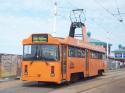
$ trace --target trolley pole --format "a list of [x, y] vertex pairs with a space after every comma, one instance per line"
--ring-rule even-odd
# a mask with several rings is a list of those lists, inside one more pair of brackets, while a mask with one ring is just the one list
[[54, 18], [53, 31], [53, 35], [56, 35], [57, 27], [57, 0], [54, 0]]

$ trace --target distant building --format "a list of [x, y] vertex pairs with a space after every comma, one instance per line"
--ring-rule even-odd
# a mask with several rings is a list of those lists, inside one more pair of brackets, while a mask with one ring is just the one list
[[125, 47], [121, 45], [120, 46], [119, 44], [118, 49], [112, 51], [112, 57], [110, 58], [113, 62], [114, 64], [115, 62], [116, 68], [120, 68], [125, 67]]
[[118, 60], [122, 62], [125, 62], [125, 46], [120, 45], [119, 44], [118, 49], [112, 51], [114, 59]]
[[20, 77], [21, 73], [21, 69], [22, 55], [10, 54], [8, 54], [0, 53], [0, 78], [13, 77]]
[[[109, 43], [108, 46], [108, 56], [109, 54], [108, 59], [107, 65], [108, 63], [108, 69], [110, 70], [119, 69], [120, 67], [120, 61], [115, 59], [116, 58], [114, 58], [110, 56], [111, 54], [111, 48], [112, 44]], [[88, 38], [88, 42], [95, 45], [103, 46], [105, 49], [107, 53], [107, 42], [103, 42], [103, 41], [91, 38], [91, 34], [89, 31], [87, 34]]]
[[[91, 33], [89, 32], [87, 32], [88, 40], [89, 43], [96, 45], [103, 46], [107, 52], [107, 42], [105, 42], [95, 39], [91, 38]], [[109, 56], [111, 52], [111, 48], [112, 44], [108, 44], [108, 50]]]

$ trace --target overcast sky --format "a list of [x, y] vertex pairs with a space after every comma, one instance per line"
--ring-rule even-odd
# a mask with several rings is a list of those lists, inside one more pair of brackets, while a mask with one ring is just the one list
[[[21, 54], [22, 54], [22, 40], [30, 35], [30, 34], [39, 32], [44, 33], [44, 32], [53, 33], [53, 6], [54, 8], [53, 1], [55, 0], [0, 0], [0, 53]], [[122, 22], [124, 23], [119, 22], [120, 15], [114, 15], [114, 16], [111, 14], [118, 14], [117, 8], [119, 8], [119, 9], [121, 13], [125, 13], [125, 0], [57, 0], [58, 2], [58, 13], [57, 24], [58, 22], [56, 35], [62, 37], [68, 36], [70, 23], [69, 16], [71, 10], [77, 8], [81, 8], [85, 9], [86, 21], [85, 23], [87, 27], [87, 30], [91, 32], [92, 34], [92, 38], [95, 38], [100, 40], [105, 41], [107, 40], [107, 36], [106, 32], [109, 31], [109, 40], [113, 45], [113, 49], [117, 48], [117, 44], [121, 44], [125, 45], [125, 21]], [[124, 21], [125, 19], [125, 14], [120, 14]]]

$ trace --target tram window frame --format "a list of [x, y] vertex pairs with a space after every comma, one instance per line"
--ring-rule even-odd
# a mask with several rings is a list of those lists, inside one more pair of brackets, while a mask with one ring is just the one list
[[81, 49], [77, 48], [76, 51], [76, 55], [77, 57], [81, 57], [81, 51], [82, 53]]
[[86, 57], [86, 53], [85, 49], [82, 49], [82, 57], [85, 58]]
[[[85, 49], [73, 46], [68, 46], [68, 56], [71, 57], [84, 58], [85, 58]], [[71, 48], [73, 50], [74, 54], [71, 54], [70, 52]], [[78, 55], [78, 50], [80, 54], [81, 53], [82, 54]]]
[[104, 52], [102, 55], [102, 59], [105, 60], [106, 58], [106, 54]]
[[59, 45], [57, 44], [24, 44], [23, 47], [23, 60], [26, 61], [31, 61], [29, 60], [38, 61], [45, 61], [50, 62], [48, 61], [52, 62], [51, 61], [55, 62], [52, 60], [48, 60], [36, 59], [30, 59], [24, 58], [24, 52], [25, 46], [32, 45], [30, 46], [35, 45], [50, 45], [57, 46], [57, 52], [59, 54], [55, 56], [58, 56], [57, 60], [54, 61], [60, 61], [60, 52]]
[[93, 59], [97, 59], [99, 57], [95, 54], [97, 54], [96, 51], [91, 51], [91, 58]]
[[[81, 58], [85, 58], [85, 49], [81, 48], [77, 48], [77, 54], [76, 52], [77, 57]], [[80, 54], [79, 56], [78, 54], [78, 50]]]
[[[68, 46], [68, 55], [69, 57], [76, 57], [76, 50], [74, 46]], [[73, 52], [73, 54], [71, 52]], [[72, 50], [72, 51], [71, 51]]]
[[98, 53], [98, 59], [102, 59], [102, 53]]
[[105, 53], [99, 52], [99, 59], [103, 60], [107, 57], [105, 57]]
[[106, 55], [104, 53], [96, 51], [91, 51], [91, 58], [94, 59], [104, 59], [103, 56], [104, 55]]

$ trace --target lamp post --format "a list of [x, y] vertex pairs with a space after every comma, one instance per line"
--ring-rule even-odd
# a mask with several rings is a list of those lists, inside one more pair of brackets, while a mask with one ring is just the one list
[[[107, 51], [106, 49], [107, 53], [106, 51], [107, 57], [107, 62], [110, 62], [109, 61], [109, 31], [105, 32], [107, 33]], [[108, 63], [108, 64], [109, 64], [110, 63]]]
[[54, 18], [53, 31], [53, 35], [56, 35], [57, 27], [57, 0], [54, 0]]
[[107, 30], [107, 51], [106, 49], [107, 53], [107, 59], [109, 55], [109, 36], [108, 38], [109, 32]]

